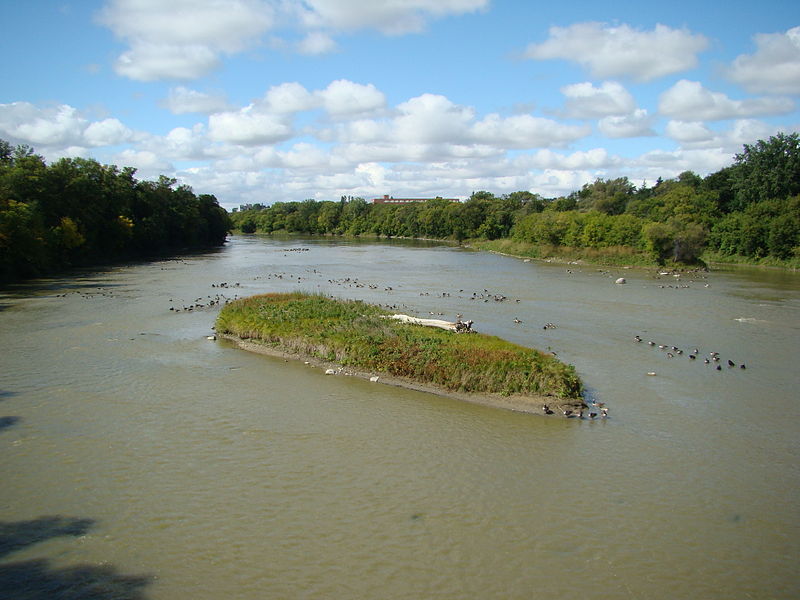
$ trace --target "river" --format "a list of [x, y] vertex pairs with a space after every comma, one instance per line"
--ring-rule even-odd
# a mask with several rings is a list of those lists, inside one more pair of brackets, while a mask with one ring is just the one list
[[[280, 239], [236, 235], [220, 251], [35, 281], [0, 293], [0, 597], [129, 599], [398, 598], [597, 598], [797, 598], [800, 593], [800, 392], [800, 274], [741, 268], [675, 277], [652, 272], [526, 261], [434, 243]], [[343, 376], [330, 376], [304, 363], [251, 354], [208, 338], [219, 306], [190, 307], [213, 299], [292, 290], [316, 291], [398, 307], [399, 312], [454, 320], [459, 312], [480, 331], [553, 352], [578, 369], [590, 398], [609, 407], [608, 419], [582, 420], [525, 415]], [[720, 362], [703, 362], [710, 352], [719, 352]]]

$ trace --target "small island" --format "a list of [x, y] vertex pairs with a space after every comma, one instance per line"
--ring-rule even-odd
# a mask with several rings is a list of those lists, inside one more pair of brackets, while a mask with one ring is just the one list
[[583, 405], [581, 382], [573, 366], [564, 364], [552, 355], [461, 327], [458, 332], [439, 327], [430, 327], [396, 318], [381, 307], [355, 300], [337, 299], [318, 294], [294, 292], [264, 294], [236, 300], [223, 307], [215, 323], [216, 334], [247, 350], [288, 358], [302, 359], [333, 374], [339, 373], [522, 412], [562, 416], [578, 416]]

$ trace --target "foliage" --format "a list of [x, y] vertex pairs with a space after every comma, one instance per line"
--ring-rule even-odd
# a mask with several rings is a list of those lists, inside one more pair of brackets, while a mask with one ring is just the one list
[[743, 153], [737, 154], [733, 179], [733, 186], [735, 193], [732, 209], [743, 210], [753, 203], [771, 200], [782, 200], [800, 193], [800, 133], [785, 134], [780, 133], [765, 140], [761, 140], [751, 145], [745, 143]]
[[157, 181], [136, 181], [134, 169], [101, 164], [94, 160], [81, 158], [63, 158], [50, 165], [24, 145], [11, 150], [8, 142], [0, 140], [0, 283], [43, 274], [76, 265], [86, 265], [164, 253], [177, 250], [222, 244], [231, 226], [230, 218], [213, 195], [197, 195], [187, 186], [176, 186], [177, 181], [163, 176]]
[[270, 344], [294, 354], [309, 356], [366, 371], [381, 373], [436, 385], [451, 391], [532, 395], [547, 395], [573, 399], [581, 398], [582, 386], [573, 366], [562, 363], [551, 355], [510, 343], [496, 337], [479, 334], [458, 335], [444, 330], [404, 323], [384, 318], [389, 313], [377, 306], [357, 301], [337, 300], [318, 295], [297, 292], [286, 294], [266, 294], [238, 300], [225, 306], [219, 314], [215, 327], [218, 332]]

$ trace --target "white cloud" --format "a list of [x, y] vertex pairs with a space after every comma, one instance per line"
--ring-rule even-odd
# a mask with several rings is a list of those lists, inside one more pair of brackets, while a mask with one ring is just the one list
[[208, 94], [187, 88], [182, 86], [170, 89], [167, 98], [163, 101], [163, 105], [174, 114], [199, 113], [203, 113], [207, 114], [227, 110], [228, 104], [225, 98], [222, 94]]
[[82, 145], [82, 134], [88, 124], [86, 119], [79, 115], [77, 109], [68, 105], [62, 105], [41, 109], [27, 102], [16, 102], [0, 105], [0, 130], [15, 141], [34, 145], [55, 146]]
[[688, 170], [703, 175], [717, 171], [731, 164], [733, 160], [733, 153], [720, 148], [715, 148], [702, 149], [655, 150], [644, 154], [630, 161], [626, 168], [631, 175], [630, 180], [646, 179], [652, 182], [661, 177], [665, 179], [677, 177], [681, 173]]
[[568, 85], [561, 88], [561, 92], [567, 98], [564, 111], [567, 116], [574, 118], [589, 119], [620, 115], [626, 115], [632, 113], [636, 108], [636, 104], [632, 95], [620, 84], [616, 82], [604, 82], [598, 87], [593, 86], [590, 82], [585, 82]]
[[337, 49], [337, 44], [328, 34], [318, 31], [309, 33], [302, 41], [297, 44], [297, 49], [300, 54], [311, 55], [320, 55], [330, 53]]
[[163, 154], [173, 160], [201, 160], [217, 155], [206, 134], [205, 127], [201, 124], [197, 124], [190, 129], [182, 127], [173, 128], [166, 136], [151, 139], [148, 147]]
[[92, 122], [74, 107], [65, 104], [40, 108], [28, 102], [15, 102], [8, 104], [0, 104], [0, 134], [14, 142], [32, 145], [35, 149], [49, 156], [82, 155], [86, 153], [86, 148], [121, 144], [132, 140], [137, 135], [117, 119], [111, 118]]
[[491, 114], [481, 121], [475, 124], [472, 130], [475, 139], [482, 143], [491, 144], [507, 148], [535, 148], [565, 145], [591, 133], [591, 128], [587, 125], [576, 126], [559, 123], [553, 120], [527, 115], [519, 115], [501, 119], [497, 114]]
[[390, 137], [387, 141], [396, 141], [418, 143], [439, 143], [456, 142], [466, 139], [475, 115], [473, 109], [467, 107], [456, 105], [444, 96], [426, 93], [408, 100], [397, 107], [399, 114], [392, 123]]
[[264, 102], [264, 109], [269, 112], [281, 114], [285, 114], [313, 109], [317, 106], [318, 102], [316, 98], [304, 87], [300, 84], [296, 82], [290, 82], [271, 87], [265, 95]]
[[377, 154], [375, 160], [420, 160], [424, 157], [484, 156], [501, 153], [509, 149], [563, 146], [592, 133], [589, 125], [571, 125], [530, 115], [517, 115], [505, 118], [493, 113], [478, 121], [472, 107], [455, 104], [443, 95], [423, 94], [400, 104], [389, 118], [353, 120], [316, 132], [318, 138], [327, 142], [350, 144], [349, 153], [359, 153], [366, 148]]
[[652, 136], [656, 135], [652, 128], [653, 119], [646, 109], [637, 109], [630, 114], [617, 116], [608, 116], [601, 119], [598, 123], [598, 128], [603, 135], [609, 138], [626, 138], [648, 136]]
[[220, 61], [216, 52], [203, 45], [178, 45], [170, 44], [138, 43], [135, 47], [121, 55], [115, 63], [115, 71], [120, 75], [139, 81], [153, 81], [161, 79], [172, 79], [187, 80], [199, 78], [219, 66]]
[[704, 143], [714, 139], [714, 132], [701, 122], [691, 122], [671, 120], [667, 124], [665, 130], [666, 135], [676, 141], [683, 144]]
[[741, 119], [733, 122], [730, 128], [718, 131], [714, 131], [703, 123], [695, 122], [669, 121], [665, 130], [666, 135], [679, 143], [682, 148], [690, 149], [699, 148], [717, 148], [731, 154], [741, 151], [742, 145], [752, 143], [760, 139], [766, 139], [778, 132], [778, 128], [754, 119]]
[[222, 53], [230, 54], [242, 51], [253, 43], [272, 25], [273, 15], [269, 4], [260, 0], [216, 0], [205, 2], [193, 0], [112, 0], [98, 13], [98, 21], [112, 30], [117, 36], [130, 44], [130, 49], [119, 57], [115, 65], [116, 73], [136, 80], [149, 81], [161, 79], [192, 79], [206, 74], [218, 65]]
[[550, 27], [550, 38], [541, 43], [528, 45], [524, 57], [538, 60], [561, 59], [577, 62], [598, 78], [629, 77], [637, 81], [647, 81], [693, 68], [697, 65], [697, 54], [707, 48], [708, 42], [704, 36], [692, 33], [686, 29], [675, 29], [659, 24], [651, 31], [637, 30], [625, 24], [617, 26], [594, 22], [576, 23], [568, 27]]
[[610, 155], [605, 148], [596, 148], [586, 151], [579, 151], [566, 155], [554, 152], [548, 149], [542, 149], [533, 154], [524, 155], [515, 160], [515, 165], [525, 169], [537, 169], [574, 170], [601, 169], [619, 165], [622, 160], [618, 157]]
[[128, 166], [136, 168], [141, 178], [145, 179], [153, 177], [164, 173], [173, 171], [174, 168], [172, 164], [160, 157], [156, 153], [149, 151], [139, 151], [127, 149], [114, 156], [114, 164], [124, 167]]
[[84, 132], [84, 138], [90, 146], [108, 146], [117, 145], [128, 141], [133, 137], [133, 132], [118, 120], [114, 118], [108, 118], [102, 121], [92, 123], [88, 125]]
[[659, 101], [659, 110], [661, 114], [678, 120], [689, 121], [719, 120], [764, 115], [786, 114], [794, 109], [794, 102], [787, 98], [756, 98], [741, 100], [732, 100], [722, 93], [707, 90], [700, 82], [689, 81], [684, 79], [679, 81], [668, 90], [661, 94]]
[[289, 139], [293, 133], [291, 125], [283, 118], [276, 115], [259, 112], [252, 104], [238, 111], [213, 114], [209, 118], [209, 138], [214, 141], [219, 141], [245, 145], [272, 144]]
[[800, 27], [793, 27], [784, 33], [758, 34], [753, 37], [758, 50], [752, 55], [743, 54], [736, 58], [727, 73], [731, 80], [744, 86], [748, 91], [760, 93], [791, 94], [800, 94]]
[[395, 35], [423, 31], [428, 21], [450, 15], [458, 15], [477, 11], [488, 7], [489, 0], [437, 0], [433, 2], [429, 0], [372, 0], [368, 2], [361, 0], [306, 0], [296, 6], [302, 23], [310, 29], [318, 29], [322, 28], [343, 31], [373, 28], [387, 34]]
[[384, 94], [371, 84], [359, 84], [344, 79], [331, 82], [325, 89], [314, 93], [319, 98], [324, 109], [331, 115], [353, 115], [372, 111], [382, 108], [386, 102]]

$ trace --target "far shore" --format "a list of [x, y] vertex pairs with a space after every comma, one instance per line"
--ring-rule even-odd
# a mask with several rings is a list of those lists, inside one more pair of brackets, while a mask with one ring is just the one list
[[364, 372], [309, 356], [293, 354], [272, 346], [229, 334], [217, 334], [218, 338], [231, 342], [237, 347], [247, 351], [286, 360], [302, 361], [310, 366], [324, 370], [333, 370], [336, 375], [352, 376], [368, 380], [372, 380], [377, 377], [377, 383], [433, 394], [470, 403], [518, 412], [545, 416], [544, 405], [548, 406], [553, 412], [549, 416], [565, 418], [564, 411], [573, 411], [574, 415], [580, 411], [582, 400], [566, 399], [549, 396], [532, 396], [489, 394], [474, 394], [452, 391], [430, 384], [424, 384], [402, 378], [395, 377], [382, 373]]

